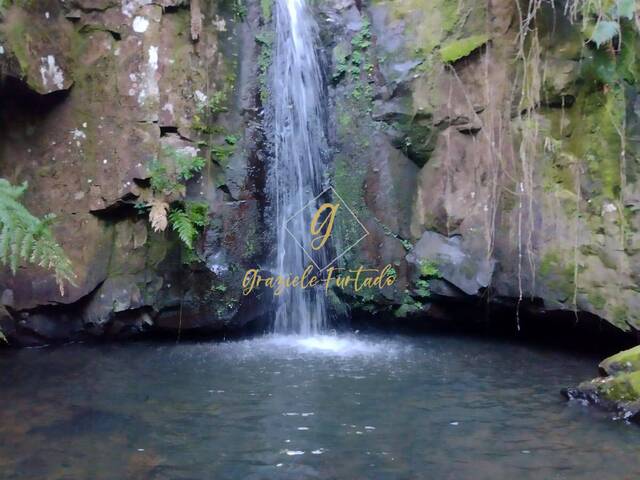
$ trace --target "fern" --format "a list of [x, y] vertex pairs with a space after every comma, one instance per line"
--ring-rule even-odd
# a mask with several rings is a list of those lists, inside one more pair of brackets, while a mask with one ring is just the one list
[[18, 201], [28, 187], [26, 182], [19, 186], [12, 185], [5, 179], [0, 179], [0, 264], [8, 265], [14, 275], [19, 265], [27, 263], [34, 264], [53, 271], [62, 295], [64, 295], [64, 282], [68, 282], [75, 286], [73, 279], [75, 278], [70, 261], [60, 246], [56, 243], [49, 228], [55, 217], [54, 215], [47, 215], [42, 220], [34, 216]]
[[177, 183], [173, 180], [169, 174], [166, 166], [154, 159], [149, 168], [150, 172], [150, 179], [152, 190], [157, 193], [170, 194], [176, 189]]
[[177, 169], [177, 176], [180, 181], [188, 181], [203, 169], [206, 163], [204, 158], [183, 153], [177, 153], [175, 157]]
[[203, 230], [208, 224], [208, 205], [200, 202], [187, 202], [185, 206], [173, 208], [169, 215], [169, 220], [173, 229], [177, 232], [180, 239], [190, 251], [193, 249], [193, 245], [198, 236], [199, 232]]
[[208, 204], [180, 200], [186, 195], [186, 183], [202, 170], [206, 163], [205, 159], [192, 153], [186, 149], [180, 150], [171, 147], [164, 147], [164, 154], [174, 161], [168, 166], [155, 160], [151, 163], [150, 170], [151, 198], [145, 198], [139, 208], [142, 213], [148, 211], [149, 220], [155, 232], [164, 231], [169, 223], [190, 253], [198, 234], [208, 225]]
[[209, 205], [203, 202], [197, 202], [193, 201], [191, 202], [187, 202], [186, 207], [186, 211], [193, 224], [199, 229], [205, 228], [209, 223]]
[[191, 250], [193, 247], [193, 243], [197, 236], [197, 230], [188, 215], [184, 210], [175, 209], [170, 212], [169, 217], [172, 227], [177, 233], [182, 242]]

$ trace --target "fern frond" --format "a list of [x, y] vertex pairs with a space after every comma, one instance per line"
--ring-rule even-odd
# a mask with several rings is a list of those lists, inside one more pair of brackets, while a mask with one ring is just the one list
[[169, 218], [173, 229], [177, 232], [180, 239], [189, 249], [193, 249], [193, 243], [197, 236], [197, 231], [196, 227], [189, 216], [184, 210], [176, 209], [169, 214]]
[[209, 223], [209, 204], [202, 202], [190, 201], [186, 203], [186, 212], [192, 223], [199, 229], [204, 229]]
[[75, 276], [70, 261], [62, 249], [56, 242], [49, 228], [55, 217], [47, 214], [42, 220], [34, 216], [18, 201], [27, 188], [26, 182], [19, 186], [13, 186], [5, 179], [0, 179], [0, 264], [8, 265], [14, 274], [21, 263], [29, 263], [38, 265], [53, 271], [62, 295], [64, 295], [64, 282], [68, 282], [74, 285]]

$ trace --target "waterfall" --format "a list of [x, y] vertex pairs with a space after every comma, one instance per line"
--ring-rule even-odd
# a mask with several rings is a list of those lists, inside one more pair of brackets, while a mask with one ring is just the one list
[[[318, 28], [304, 0], [276, 0], [275, 18], [276, 32], [273, 61], [272, 92], [275, 161], [272, 170], [273, 184], [272, 200], [275, 204], [277, 251], [276, 274], [284, 276], [300, 275], [311, 262], [301, 247], [305, 246], [308, 253], [311, 239], [309, 227], [314, 208], [303, 210], [323, 189], [323, 152], [327, 151], [324, 130], [325, 117], [322, 76], [316, 49], [318, 34]], [[278, 333], [317, 334], [327, 327], [326, 301], [322, 285], [315, 289], [289, 288], [277, 298], [274, 331]], [[323, 262], [322, 254], [318, 254], [317, 263]]]

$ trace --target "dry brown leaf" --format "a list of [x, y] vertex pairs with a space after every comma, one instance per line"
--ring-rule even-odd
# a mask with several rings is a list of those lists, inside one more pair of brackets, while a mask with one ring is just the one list
[[168, 220], [167, 215], [169, 208], [169, 204], [161, 200], [154, 199], [150, 203], [151, 208], [149, 214], [149, 219], [151, 223], [152, 227], [155, 232], [165, 231], [168, 225]]

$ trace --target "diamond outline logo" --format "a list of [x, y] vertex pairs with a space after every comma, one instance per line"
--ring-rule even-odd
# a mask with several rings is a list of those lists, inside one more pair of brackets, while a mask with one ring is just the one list
[[[298, 246], [302, 249], [306, 256], [310, 259], [314, 266], [318, 269], [318, 273], [321, 273], [332, 265], [369, 235], [370, 233], [358, 218], [347, 204], [332, 186], [329, 186], [306, 204], [289, 218], [285, 222], [284, 227], [287, 232], [293, 239]], [[314, 259], [288, 228], [288, 223], [313, 204], [328, 191], [331, 191], [340, 201], [365, 232], [365, 234], [331, 261], [325, 267], [321, 268], [317, 264]]]

